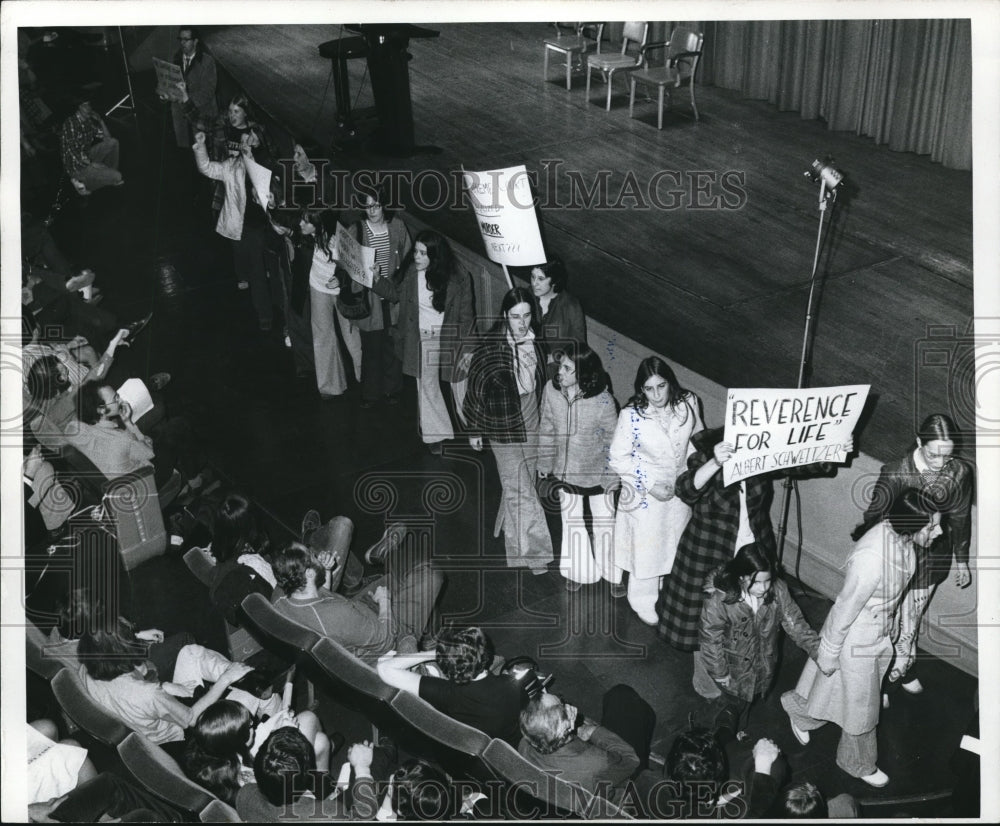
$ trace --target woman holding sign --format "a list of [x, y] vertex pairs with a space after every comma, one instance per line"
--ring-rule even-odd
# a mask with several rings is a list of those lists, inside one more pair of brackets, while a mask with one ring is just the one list
[[[680, 539], [691, 514], [689, 505], [675, 495], [675, 482], [688, 455], [692, 436], [703, 429], [697, 396], [681, 387], [669, 365], [657, 356], [650, 356], [640, 363], [634, 383], [635, 395], [621, 411], [610, 447], [610, 467], [622, 478], [622, 489], [615, 525], [613, 582], [621, 583], [624, 570], [629, 572], [628, 603], [644, 623], [654, 626], [657, 621], [656, 604], [662, 576], [671, 572]], [[622, 596], [622, 584], [612, 585], [612, 596]]]
[[534, 574], [544, 574], [553, 558], [551, 538], [536, 491], [541, 396], [546, 382], [543, 353], [536, 339], [537, 307], [530, 290], [515, 288], [507, 292], [501, 303], [501, 318], [491, 329], [474, 353], [470, 366], [464, 410], [471, 434], [470, 443], [474, 450], [482, 451], [484, 437], [489, 439], [502, 487], [501, 500], [494, 536], [504, 531], [508, 567], [529, 567]]
[[[692, 439], [696, 452], [687, 458], [687, 469], [676, 479], [676, 496], [692, 508], [692, 516], [681, 538], [670, 576], [665, 578], [657, 606], [659, 635], [672, 646], [682, 651], [693, 651], [699, 647], [699, 620], [703, 604], [706, 579], [715, 568], [730, 561], [741, 547], [754, 542], [773, 560], [776, 556], [776, 544], [770, 518], [770, 510], [773, 499], [772, 474], [755, 475], [726, 486], [723, 481], [722, 466], [733, 457], [733, 445], [723, 441], [723, 428], [718, 428], [697, 433]], [[823, 462], [789, 469], [788, 475], [810, 475], [828, 470], [830, 466]], [[845, 446], [846, 453], [853, 452], [852, 438]]]
[[395, 332], [395, 351], [402, 364], [402, 373], [416, 378], [420, 429], [423, 442], [433, 454], [441, 454], [443, 441], [454, 437], [454, 429], [443, 385], [458, 407], [460, 400], [456, 394], [456, 383], [465, 378], [468, 356], [463, 361], [463, 345], [474, 334], [475, 320], [469, 274], [460, 274], [454, 265], [452, 251], [446, 239], [434, 230], [423, 230], [417, 235], [412, 251], [392, 277], [374, 280], [372, 289], [377, 295], [395, 302], [392, 313], [398, 313], [398, 325]]
[[941, 535], [939, 505], [918, 489], [904, 488], [888, 507], [885, 519], [864, 528], [847, 560], [844, 584], [825, 620], [815, 661], [807, 661], [796, 687], [780, 697], [796, 739], [805, 746], [810, 740], [810, 731], [830, 721], [842, 728], [836, 761], [841, 769], [875, 787], [885, 786], [890, 778], [876, 766], [877, 753], [876, 732], [881, 703], [881, 683], [893, 656], [892, 638], [897, 627], [900, 599], [916, 569], [916, 552], [928, 547]]
[[956, 428], [953, 421], [945, 414], [932, 414], [924, 420], [916, 434], [916, 443], [911, 451], [901, 458], [883, 466], [862, 522], [851, 535], [855, 542], [874, 524], [884, 518], [890, 505], [901, 490], [907, 487], [917, 487], [936, 502], [942, 515], [942, 533], [930, 546], [917, 549], [917, 571], [904, 599], [901, 615], [901, 633], [895, 645], [895, 661], [889, 676], [890, 684], [897, 683], [908, 693], [917, 694], [923, 690], [919, 679], [908, 672], [914, 661], [918, 630], [924, 614], [938, 586], [947, 579], [954, 558], [956, 562], [954, 580], [956, 587], [965, 588], [970, 584], [969, 553], [971, 534], [971, 508], [973, 488], [973, 470], [967, 462], [954, 456]]

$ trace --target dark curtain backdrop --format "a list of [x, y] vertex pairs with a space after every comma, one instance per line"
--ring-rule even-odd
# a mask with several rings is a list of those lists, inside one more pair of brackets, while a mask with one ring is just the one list
[[972, 97], [971, 25], [969, 20], [842, 20], [838, 21], [717, 21], [705, 23], [705, 53], [699, 70], [700, 82], [738, 91], [749, 98], [768, 100], [783, 110], [799, 111], [804, 118], [825, 120], [830, 129], [852, 131], [897, 150], [927, 154], [948, 168], [972, 169], [971, 105]]

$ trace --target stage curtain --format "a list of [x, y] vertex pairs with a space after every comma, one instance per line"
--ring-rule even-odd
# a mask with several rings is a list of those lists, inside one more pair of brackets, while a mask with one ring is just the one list
[[799, 111], [803, 118], [825, 120], [830, 129], [854, 131], [892, 149], [926, 154], [949, 168], [972, 169], [971, 108], [972, 86], [971, 29], [970, 20], [840, 20], [836, 21], [717, 21], [704, 24], [707, 35], [700, 82], [738, 91], [747, 97], [768, 100], [784, 111]]

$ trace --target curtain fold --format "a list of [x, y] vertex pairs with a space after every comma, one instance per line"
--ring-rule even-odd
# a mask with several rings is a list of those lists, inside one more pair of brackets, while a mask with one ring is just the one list
[[969, 19], [953, 20], [728, 21], [707, 22], [701, 82], [735, 90], [750, 98], [767, 100], [783, 111], [798, 111], [804, 119], [823, 118], [832, 130], [849, 130], [897, 150], [926, 154], [950, 168], [972, 169], [971, 112], [971, 25]]

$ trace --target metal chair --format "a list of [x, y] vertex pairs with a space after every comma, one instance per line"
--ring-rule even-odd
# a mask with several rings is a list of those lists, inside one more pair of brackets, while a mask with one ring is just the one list
[[[688, 82], [691, 104], [695, 120], [699, 119], [695, 98], [695, 77], [702, 50], [704, 35], [690, 27], [678, 26], [673, 29], [670, 40], [646, 44], [641, 50], [643, 68], [630, 74], [629, 117], [633, 117], [634, 100], [637, 83], [656, 86], [658, 90], [658, 108], [657, 127], [662, 131], [664, 98], [671, 88], [680, 88], [684, 81]], [[659, 67], [648, 67], [648, 56], [651, 51], [666, 48], [665, 66]]]
[[[549, 52], [565, 55], [566, 89], [571, 90], [571, 76], [574, 65], [582, 67], [582, 57], [592, 50], [600, 55], [604, 23], [584, 22], [575, 23], [570, 32], [566, 32], [567, 24], [558, 22], [553, 24], [556, 30], [556, 37], [546, 38], [543, 42], [544, 48], [543, 79], [547, 81]], [[588, 36], [588, 32], [594, 36]]]
[[[629, 73], [642, 67], [642, 50], [648, 38], [649, 22], [625, 22], [623, 29], [620, 53], [591, 54], [587, 56], [586, 87], [587, 102], [590, 102], [590, 87], [592, 70], [597, 70], [601, 72], [607, 83], [606, 111], [610, 111], [612, 83], [615, 74]], [[633, 54], [629, 48], [637, 49]]]

